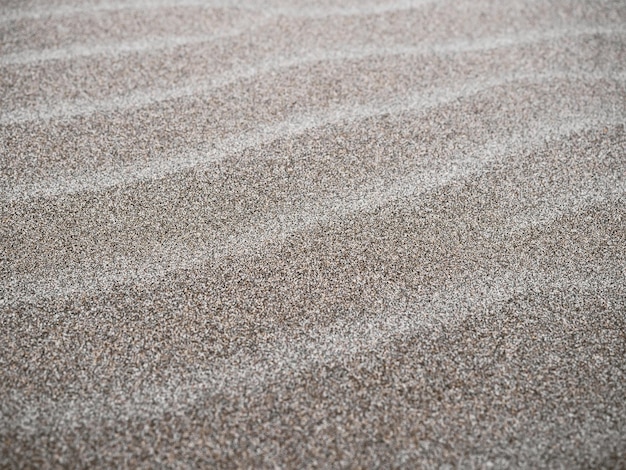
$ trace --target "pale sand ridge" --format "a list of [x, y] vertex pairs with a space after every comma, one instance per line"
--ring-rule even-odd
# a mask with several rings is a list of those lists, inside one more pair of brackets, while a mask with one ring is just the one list
[[[268, 142], [304, 133], [309, 130], [348, 120], [361, 120], [378, 115], [397, 113], [414, 110], [423, 111], [503, 85], [537, 81], [538, 83], [561, 78], [572, 78], [600, 79], [605, 77], [590, 75], [575, 78], [568, 74], [546, 74], [542, 76], [511, 76], [465, 83], [458, 89], [449, 88], [430, 90], [414, 96], [405, 96], [388, 103], [383, 103], [372, 106], [353, 106], [349, 108], [340, 106], [307, 116], [299, 116], [253, 132], [211, 143], [211, 148], [187, 152], [169, 159], [165, 154], [161, 159], [139, 167], [127, 166], [93, 174], [85, 174], [71, 179], [61, 178], [50, 181], [39, 181], [28, 186], [14, 185], [6, 195], [1, 193], [2, 198], [8, 201], [24, 198], [32, 198], [84, 191], [91, 191], [128, 183], [156, 178], [161, 178], [170, 174], [217, 162], [224, 159], [228, 154], [240, 152]], [[608, 119], [616, 118], [615, 111], [611, 110]], [[623, 83], [625, 76], [612, 78]]]
[[35, 120], [51, 120], [57, 118], [67, 118], [99, 112], [109, 112], [113, 110], [143, 107], [156, 102], [172, 100], [187, 96], [202, 95], [213, 89], [223, 87], [230, 83], [305, 64], [326, 61], [340, 61], [367, 58], [379, 55], [403, 55], [444, 54], [452, 52], [478, 51], [505, 47], [511, 45], [539, 42], [566, 36], [602, 34], [610, 35], [624, 33], [624, 31], [607, 29], [578, 29], [574, 31], [570, 30], [550, 32], [545, 34], [535, 32], [515, 38], [506, 37], [500, 38], [491, 38], [481, 41], [470, 42], [466, 41], [443, 45], [434, 45], [427, 47], [407, 47], [397, 46], [392, 49], [372, 47], [346, 51], [308, 51], [296, 58], [286, 58], [277, 62], [274, 60], [212, 78], [211, 81], [198, 83], [196, 79], [191, 83], [171, 89], [143, 90], [129, 95], [98, 101], [90, 100], [61, 103], [52, 108], [46, 106], [3, 113], [0, 119], [0, 125], [15, 124]]
[[4, 0], [0, 13], [0, 451], [1, 468], [626, 468], [626, 4], [620, 0], [303, 1], [157, 0]]

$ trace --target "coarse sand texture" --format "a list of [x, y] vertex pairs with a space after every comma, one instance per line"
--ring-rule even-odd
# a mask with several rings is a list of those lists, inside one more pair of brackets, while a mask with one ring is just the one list
[[0, 0], [0, 468], [483, 468], [626, 469], [626, 0]]

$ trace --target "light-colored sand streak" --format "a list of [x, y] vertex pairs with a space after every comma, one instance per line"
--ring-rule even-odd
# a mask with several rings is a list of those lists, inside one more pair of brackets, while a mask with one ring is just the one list
[[[473, 468], [615, 468], [626, 459], [626, 316], [626, 208], [625, 7], [619, 0], [512, 1], [505, 7], [496, 1], [423, 0], [320, 2], [161, 0], [33, 0], [21, 8], [16, 0], [0, 13], [1, 34], [17, 28], [0, 63], [17, 81], [0, 113], [1, 132], [0, 231], [0, 467], [277, 467], [438, 468], [444, 465]], [[155, 11], [174, 12], [179, 5], [205, 11], [216, 35], [180, 35]], [[167, 70], [155, 83], [132, 74], [87, 76], [90, 63], [102, 70], [128, 57], [146, 62], [148, 76], [162, 63]], [[90, 48], [103, 34], [102, 25], [129, 12], [111, 40]], [[408, 38], [411, 24], [427, 25], [420, 9], [433, 16], [433, 29]], [[244, 30], [248, 22], [266, 29], [260, 45]], [[224, 55], [207, 65], [201, 54], [224, 47]], [[326, 28], [330, 33], [317, 43], [313, 34]], [[48, 73], [54, 76], [40, 88], [37, 81]], [[64, 85], [64, 66], [75, 67]], [[372, 41], [360, 33], [372, 24]], [[177, 122], [166, 121], [173, 111], [181, 116]], [[179, 83], [177, 69], [190, 71]], [[75, 23], [78, 34], [62, 30]], [[214, 120], [203, 122], [215, 106]], [[375, 64], [360, 74], [370, 58]]]
[[[226, 155], [241, 152], [246, 149], [272, 141], [280, 137], [288, 137], [303, 133], [311, 129], [333, 123], [364, 118], [387, 113], [399, 113], [412, 110], [422, 111], [508, 83], [523, 82], [539, 83], [559, 79], [583, 79], [591, 81], [608, 78], [602, 74], [549, 73], [541, 75], [512, 75], [464, 82], [456, 87], [434, 89], [411, 96], [403, 96], [391, 102], [360, 106], [340, 106], [304, 116], [299, 115], [287, 120], [241, 135], [215, 142], [208, 148], [183, 153], [177, 156], [152, 161], [147, 165], [134, 165], [70, 177], [62, 176], [25, 185], [14, 185], [0, 193], [0, 200], [9, 201], [41, 197], [52, 197], [57, 195], [104, 189], [137, 181], [154, 179], [195, 167], [210, 164], [223, 159]], [[623, 82], [626, 78], [625, 73], [609, 78]], [[619, 118], [610, 112], [608, 116], [613, 119]]]
[[588, 293], [612, 286], [612, 280], [598, 277], [592, 280], [580, 275], [573, 279], [564, 280], [558, 272], [548, 273], [525, 270], [503, 272], [497, 277], [478, 273], [469, 283], [465, 280], [451, 289], [444, 290], [410, 305], [395, 305], [392, 309], [363, 321], [356, 319], [339, 319], [331, 326], [307, 331], [305, 339], [294, 342], [292, 336], [285, 336], [268, 344], [260, 345], [256, 355], [241, 354], [225, 359], [218, 359], [207, 368], [200, 368], [191, 374], [177, 375], [167, 384], [157, 387], [146, 386], [129, 393], [126, 386], [105, 395], [97, 394], [75, 400], [57, 401], [43, 398], [26, 409], [18, 405], [23, 401], [18, 393], [1, 404], [0, 414], [12, 415], [11, 426], [34, 436], [41, 432], [62, 431], [77, 425], [88, 426], [102, 425], [102, 419], [155, 419], [165, 413], [182, 413], [200, 399], [213, 396], [235, 400], [244, 390], [250, 394], [261, 394], [268, 383], [289, 383], [297, 374], [314, 366], [325, 364], [349, 363], [351, 359], [364, 351], [373, 351], [387, 347], [399, 340], [406, 341], [419, 332], [436, 331], [439, 325], [462, 322], [464, 317], [477, 311], [484, 312], [497, 309], [513, 296], [546, 288], [559, 289], [573, 288]]
[[[82, 57], [88, 57], [105, 55], [110, 56], [121, 54], [149, 52], [189, 45], [203, 43], [208, 43], [221, 39], [240, 35], [244, 33], [249, 33], [266, 25], [273, 17], [269, 16], [261, 20], [219, 34], [186, 36], [176, 35], [157, 37], [145, 37], [140, 39], [102, 43], [84, 44], [80, 43], [59, 48], [29, 50], [0, 55], [0, 66], [15, 65], [22, 65], [52, 61], [66, 61]], [[618, 26], [610, 27], [594, 27], [582, 25], [577, 25], [546, 32], [542, 31], [530, 32], [518, 37], [508, 36], [484, 39], [496, 42], [491, 47], [502, 47], [508, 43], [519, 44], [557, 38], [565, 35], [572, 36], [594, 34], [613, 34], [626, 33], [625, 29]], [[394, 46], [400, 51], [386, 50], [390, 54], [402, 53], [403, 46]], [[417, 48], [406, 48], [407, 53], [414, 54]], [[419, 50], [426, 51], [426, 46], [422, 45]], [[443, 45], [443, 49], [448, 51], [448, 46]]]
[[[113, 56], [134, 53], [150, 52], [187, 45], [210, 42], [229, 37], [240, 35], [242, 31], [240, 28], [218, 34], [207, 35], [152, 37], [120, 42], [85, 44], [78, 44], [70, 46], [52, 49], [26, 51], [8, 54], [0, 56], [0, 66], [15, 65], [23, 65], [53, 61], [66, 61], [84, 57], [101, 56], [99, 55]], [[250, 27], [246, 27], [245, 31], [249, 31]]]
[[197, 7], [222, 8], [230, 8], [259, 11], [268, 16], [282, 15], [287, 16], [320, 17], [366, 15], [411, 9], [424, 5], [443, 1], [441, 0], [395, 0], [389, 3], [378, 4], [377, 2], [365, 1], [358, 5], [318, 7], [309, 5], [290, 6], [286, 5], [277, 6], [265, 5], [261, 2], [240, 2], [232, 0], [212, 0], [208, 2], [201, 0], [183, 0], [179, 1], [165, 0], [128, 0], [79, 5], [61, 5], [54, 7], [42, 7], [35, 9], [6, 11], [0, 14], [0, 24], [25, 19], [37, 19], [92, 14], [111, 11], [156, 9], [175, 6], [180, 7], [192, 6]]
[[141, 90], [127, 95], [100, 100], [77, 100], [51, 106], [47, 105], [19, 110], [0, 114], [0, 126], [42, 120], [65, 119], [77, 116], [143, 107], [154, 103], [203, 94], [239, 80], [248, 79], [270, 72], [305, 64], [323, 61], [339, 61], [359, 59], [381, 55], [432, 55], [486, 50], [557, 39], [568, 35], [601, 34], [623, 34], [623, 31], [610, 28], [589, 28], [575, 31], [569, 28], [545, 33], [533, 31], [517, 36], [504, 36], [473, 41], [465, 40], [452, 42], [448, 44], [433, 44], [416, 47], [395, 46], [392, 50], [388, 48], [366, 47], [355, 49], [320, 50], [308, 51], [301, 55], [271, 60], [225, 73], [200, 82], [195, 79], [188, 83], [167, 89]]
[[[469, 155], [461, 155], [451, 159], [445, 171], [417, 171], [398, 179], [390, 186], [382, 182], [373, 182], [355, 191], [345, 192], [332, 198], [310, 202], [308, 208], [293, 213], [269, 214], [271, 219], [249, 228], [245, 234], [228, 238], [224, 244], [188, 249], [177, 243], [171, 246], [165, 244], [143, 264], [133, 260], [125, 263], [123, 257], [117, 257], [117, 263], [124, 266], [122, 270], [108, 272], [99, 266], [95, 271], [82, 269], [77, 271], [57, 272], [51, 278], [43, 279], [26, 276], [15, 277], [5, 284], [6, 292], [2, 302], [6, 305], [52, 296], [63, 296], [78, 292], [96, 291], [120, 283], [146, 282], [146, 280], [162, 278], [167, 272], [188, 268], [203, 262], [233, 255], [239, 256], [256, 252], [269, 242], [284, 239], [295, 232], [304, 232], [313, 227], [357, 213], [366, 214], [393, 201], [428, 193], [457, 180], [486, 171], [492, 163], [517, 152], [543, 144], [547, 140], [606, 124], [606, 120], [576, 120], [562, 124], [558, 133], [553, 129], [545, 133], [541, 127], [534, 130], [530, 139], [512, 136], [502, 141], [493, 141]], [[592, 192], [580, 194], [593, 202], [602, 202], [609, 195], [605, 194]], [[625, 192], [625, 181], [615, 184], [613, 176], [606, 179], [606, 183], [613, 182], [614, 196]], [[520, 222], [528, 223], [528, 217], [523, 217]]]
[[[464, 316], [475, 312], [497, 309], [513, 296], [546, 288], [557, 289], [575, 288], [579, 292], [603, 290], [613, 285], [613, 279], [600, 276], [593, 278], [583, 275], [565, 280], [559, 272], [552, 273], [518, 269], [495, 276], [479, 272], [469, 283], [466, 278], [452, 287], [408, 305], [397, 302], [391, 309], [366, 320], [340, 318], [330, 326], [308, 331], [305, 340], [295, 342], [287, 335], [266, 344], [259, 344], [256, 355], [240, 354], [213, 362], [209, 368], [201, 368], [190, 374], [178, 375], [167, 384], [159, 387], [142, 387], [129, 394], [125, 387], [102, 396], [98, 394], [77, 400], [41, 400], [25, 409], [17, 405], [22, 399], [17, 393], [3, 404], [2, 413], [14, 415], [11, 425], [33, 435], [43, 431], [62, 430], [79, 422], [83, 425], [96, 425], [105, 416], [128, 419], [152, 419], [164, 413], [182, 412], [198, 400], [213, 396], [236, 398], [244, 389], [253, 394], [261, 393], [268, 382], [287, 382], [296, 374], [311, 367], [326, 364], [346, 363], [363, 351], [373, 351], [388, 346], [398, 340], [406, 341], [419, 331], [436, 329], [441, 324], [462, 322]], [[524, 238], [523, 234], [544, 231], [563, 218], [601, 204], [610, 204], [625, 194], [626, 182], [615, 184], [613, 176], [596, 182], [600, 188], [611, 187], [611, 195], [603, 189], [596, 193], [588, 188], [568, 187], [563, 194], [510, 219], [493, 237], [511, 242], [514, 238]], [[358, 201], [349, 209], [367, 213], [390, 199], [381, 199], [381, 192], [373, 193], [371, 189], [357, 196]], [[400, 181], [392, 197], [418, 196], [414, 183], [404, 187]], [[256, 249], [247, 239], [241, 245], [242, 250]], [[534, 143], [522, 142], [519, 147], [529, 151]], [[515, 154], [520, 148], [508, 146], [508, 150]], [[469, 175], [448, 175], [455, 180]], [[536, 135], [537, 142], [544, 140], [546, 135]], [[571, 126], [566, 132], [581, 130]], [[476, 161], [483, 162], [486, 156], [482, 155]], [[281, 236], [278, 232], [271, 236], [275, 239]], [[426, 185], [425, 191], [435, 189]], [[492, 155], [500, 155], [501, 149]]]

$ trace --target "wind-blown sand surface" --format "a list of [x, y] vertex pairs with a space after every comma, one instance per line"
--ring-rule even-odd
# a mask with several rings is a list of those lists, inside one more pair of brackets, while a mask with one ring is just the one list
[[0, 0], [0, 467], [187, 467], [626, 468], [626, 2], [619, 0], [230, 1], [226, 0]]

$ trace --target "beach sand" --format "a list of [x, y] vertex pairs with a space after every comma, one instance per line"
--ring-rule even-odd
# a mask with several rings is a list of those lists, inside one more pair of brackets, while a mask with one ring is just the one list
[[0, 27], [0, 467], [219, 468], [626, 468], [626, 3], [622, 0], [299, 1], [159, 0], [1, 0]]

